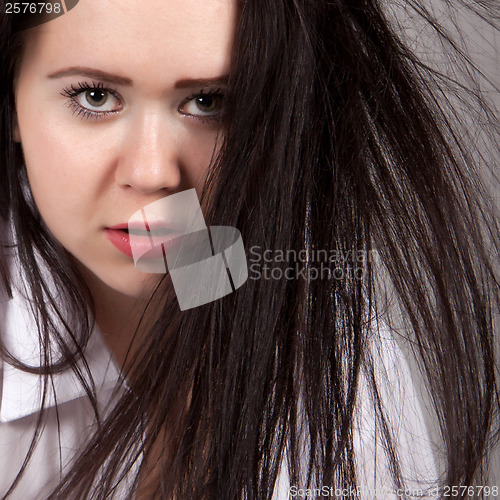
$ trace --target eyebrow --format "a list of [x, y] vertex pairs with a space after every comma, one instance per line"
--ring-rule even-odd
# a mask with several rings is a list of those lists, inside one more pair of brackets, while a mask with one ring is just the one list
[[128, 86], [133, 86], [133, 81], [129, 78], [88, 67], [70, 67], [49, 75], [48, 78], [53, 79], [77, 75], [85, 76], [91, 78], [102, 80], [119, 85]]
[[228, 81], [228, 75], [218, 77], [214, 78], [198, 79], [186, 79], [180, 80], [175, 83], [175, 88], [178, 89], [192, 87], [210, 86], [221, 85], [227, 85]]
[[[105, 81], [118, 85], [129, 86], [133, 86], [133, 80], [123, 76], [88, 67], [83, 67], [78, 66], [64, 69], [48, 75], [48, 78], [55, 79], [70, 76], [78, 75]], [[228, 74], [214, 78], [194, 79], [183, 79], [176, 82], [174, 86], [176, 89], [200, 87], [200, 86], [227, 85], [228, 79]]]

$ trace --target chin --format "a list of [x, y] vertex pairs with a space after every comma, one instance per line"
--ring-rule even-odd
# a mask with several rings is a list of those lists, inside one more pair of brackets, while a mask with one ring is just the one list
[[117, 293], [132, 298], [141, 298], [151, 295], [157, 282], [161, 279], [162, 275], [144, 273], [136, 269], [133, 265], [126, 269], [121, 268], [115, 269], [109, 267], [93, 266], [86, 265], [80, 261], [76, 261], [77, 265], [95, 298]]
[[108, 279], [104, 278], [102, 281], [111, 289], [119, 293], [129, 297], [142, 298], [152, 293], [156, 283], [160, 277], [159, 275], [152, 275], [136, 271], [136, 275], [128, 277], [123, 275], [121, 276], [115, 276]]

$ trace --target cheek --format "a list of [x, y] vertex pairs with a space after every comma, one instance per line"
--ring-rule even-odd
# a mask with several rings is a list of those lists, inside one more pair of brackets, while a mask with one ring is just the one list
[[21, 115], [19, 122], [23, 149], [30, 186], [37, 206], [42, 216], [50, 227], [54, 221], [61, 221], [87, 214], [95, 207], [97, 193], [99, 193], [105, 175], [106, 149], [94, 143], [91, 148], [83, 139], [81, 130], [73, 129], [54, 122], [39, 115], [36, 122]]
[[64, 147], [57, 134], [52, 134], [50, 129], [31, 134], [23, 134], [23, 148], [30, 187], [37, 205], [42, 215], [48, 218], [56, 216], [62, 219], [71, 207], [77, 208], [84, 192], [83, 187], [85, 179], [81, 165], [82, 157]]
[[182, 165], [184, 173], [189, 185], [199, 187], [200, 188], [208, 173], [211, 162], [216, 156], [220, 148], [222, 141], [222, 134], [215, 131], [211, 132], [204, 131], [203, 133], [193, 133], [183, 144], [181, 150]]

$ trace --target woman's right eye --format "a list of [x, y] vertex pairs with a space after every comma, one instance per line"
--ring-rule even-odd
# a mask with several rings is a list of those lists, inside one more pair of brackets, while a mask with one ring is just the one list
[[113, 114], [121, 110], [123, 106], [117, 91], [106, 88], [101, 84], [95, 84], [79, 83], [78, 87], [72, 86], [65, 89], [62, 94], [69, 98], [68, 105], [73, 109], [76, 114], [85, 118], [93, 117], [94, 118], [101, 118], [108, 115]]
[[118, 99], [111, 94], [109, 90], [96, 89], [92, 89], [81, 93], [76, 97], [81, 105], [93, 111], [117, 111], [120, 107]]

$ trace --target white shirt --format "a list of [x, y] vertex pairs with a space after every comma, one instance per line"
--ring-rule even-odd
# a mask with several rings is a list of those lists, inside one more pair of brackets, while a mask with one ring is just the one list
[[[26, 470], [14, 492], [9, 498], [16, 500], [42, 500], [58, 483], [62, 472], [67, 471], [69, 462], [95, 430], [94, 414], [82, 385], [71, 369], [53, 376], [53, 387], [47, 395], [45, 424], [41, 436]], [[432, 446], [429, 440], [418, 398], [412, 382], [408, 366], [395, 342], [386, 334], [381, 346], [382, 355], [376, 365], [378, 381], [383, 381], [382, 399], [396, 432], [396, 437], [405, 451], [400, 457], [405, 474], [412, 487], [419, 488], [416, 477], [435, 479], [437, 475]], [[39, 414], [41, 399], [42, 377], [22, 371], [5, 362], [1, 365], [0, 434], [0, 496], [4, 495], [20, 469], [29, 449]], [[359, 431], [355, 435], [355, 448], [357, 452], [361, 498], [375, 498], [375, 488], [379, 499], [396, 498], [383, 488], [393, 489], [388, 467], [384, 458], [383, 445], [374, 441], [375, 422], [371, 414], [366, 380], [362, 377], [360, 383], [359, 407], [356, 420]], [[0, 333], [7, 349], [18, 359], [32, 366], [40, 365], [39, 347], [37, 331], [29, 305], [20, 285], [22, 278], [16, 275], [15, 253], [9, 259], [9, 267], [14, 279], [13, 298], [9, 300], [5, 293], [0, 290]], [[96, 327], [84, 352], [96, 385], [99, 405], [102, 411], [109, 402], [112, 392], [121, 375], [119, 368]], [[274, 500], [286, 500], [290, 498], [312, 498], [313, 493], [300, 490], [297, 485], [290, 485], [285, 458], [274, 492]], [[331, 485], [318, 485], [324, 498], [328, 489]], [[118, 492], [114, 498], [124, 498]], [[57, 398], [57, 413], [55, 404]]]
[[[10, 499], [40, 500], [59, 483], [60, 473], [84, 443], [92, 434], [95, 427], [95, 416], [85, 390], [73, 371], [70, 369], [52, 376], [52, 384], [46, 394], [44, 424], [40, 439], [27, 468]], [[1, 362], [0, 393], [0, 497], [6, 493], [21, 467], [30, 447], [39, 414], [42, 398], [43, 377], [20, 370], [5, 362]], [[8, 252], [8, 266], [13, 282], [12, 297], [10, 301], [5, 290], [0, 290], [0, 335], [5, 346], [14, 357], [30, 366], [40, 366], [38, 334], [29, 302], [24, 295], [14, 250]], [[100, 332], [96, 327], [85, 350], [85, 356], [94, 380], [100, 410], [104, 411], [121, 376], [120, 371]]]

